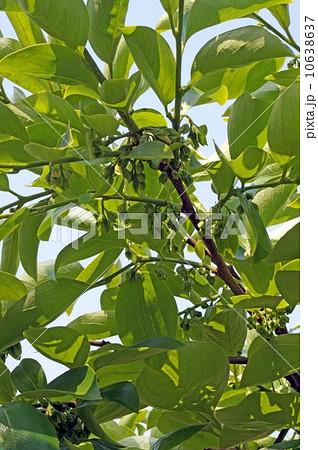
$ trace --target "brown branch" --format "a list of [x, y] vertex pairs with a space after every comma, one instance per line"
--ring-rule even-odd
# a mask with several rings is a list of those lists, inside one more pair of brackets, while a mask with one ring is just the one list
[[247, 357], [239, 356], [229, 356], [228, 359], [230, 364], [241, 364], [246, 365], [248, 363], [248, 359]]
[[279, 434], [274, 443], [275, 444], [277, 444], [283, 442], [283, 441], [288, 433], [289, 429], [282, 429]]
[[[202, 238], [206, 246], [212, 261], [217, 267], [217, 274], [230, 288], [235, 295], [240, 295], [244, 293], [244, 289], [237, 283], [223, 259], [219, 253], [216, 245], [212, 238], [206, 236]], [[181, 179], [175, 178], [172, 173], [172, 169], [166, 165], [162, 165], [161, 170], [166, 172], [169, 178], [179, 195], [182, 202], [182, 212], [187, 215], [189, 219], [197, 231], [200, 233], [200, 229], [199, 225], [200, 221], [197, 217], [196, 212], [194, 208], [185, 186]]]
[[93, 340], [89, 340], [89, 344], [92, 346], [97, 347], [102, 347], [109, 344], [111, 343], [109, 341], [101, 340], [103, 341]]

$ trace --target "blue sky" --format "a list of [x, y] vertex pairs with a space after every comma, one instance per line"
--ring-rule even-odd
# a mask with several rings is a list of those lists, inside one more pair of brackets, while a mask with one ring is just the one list
[[[220, 146], [226, 139], [226, 123], [221, 117], [228, 105], [221, 106], [217, 104], [211, 104], [190, 109], [190, 115], [198, 125], [205, 123], [208, 127], [208, 146], [203, 149], [206, 156], [211, 156], [214, 151], [212, 142], [213, 138]], [[183, 64], [183, 83], [186, 84], [189, 80], [190, 69], [194, 58], [199, 49], [210, 39], [216, 35], [236, 27], [241, 27], [256, 22], [250, 19], [241, 19], [227, 22], [202, 31], [191, 37], [185, 49]], [[163, 10], [159, 0], [131, 0], [127, 20], [127, 25], [143, 25], [154, 27], [162, 14]], [[70, 318], [63, 314], [53, 325], [65, 325], [79, 315], [89, 312], [100, 310], [99, 297], [103, 289], [101, 288], [85, 294], [77, 303]], [[34, 358], [38, 359], [45, 369], [50, 380], [66, 370], [64, 366], [54, 363], [38, 354], [27, 342], [23, 347], [24, 351], [23, 357]], [[60, 238], [54, 239], [57, 241], [42, 242], [39, 251], [39, 261], [46, 261], [54, 258], [61, 251], [67, 240], [71, 238], [70, 233], [64, 233], [63, 245]], [[23, 171], [16, 175], [10, 176], [11, 188], [23, 195], [29, 195], [38, 190], [26, 186], [36, 177], [30, 173]], [[215, 203], [215, 197], [212, 193], [209, 184], [203, 182], [197, 188], [197, 195], [205, 206], [209, 208]], [[295, 0], [290, 9], [292, 22], [291, 27], [291, 32], [295, 40], [299, 43], [299, 16], [300, 0]], [[160, 102], [152, 92], [148, 91], [135, 105], [135, 109], [142, 107], [150, 107], [163, 111]], [[15, 37], [14, 32], [4, 13], [0, 11], [0, 28], [4, 37]], [[11, 195], [1, 192], [1, 205], [8, 203], [14, 199]], [[279, 27], [270, 14], [265, 11], [262, 16]], [[169, 32], [164, 35], [173, 48], [174, 43]], [[293, 319], [290, 325], [295, 326], [298, 321], [298, 313]], [[12, 358], [9, 362], [10, 370], [17, 364]], [[12, 90], [7, 83], [8, 93]]]

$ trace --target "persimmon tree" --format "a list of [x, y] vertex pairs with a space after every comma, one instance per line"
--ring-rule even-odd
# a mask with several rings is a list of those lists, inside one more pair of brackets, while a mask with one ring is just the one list
[[[299, 335], [286, 327], [299, 299], [299, 48], [291, 34], [288, 0], [160, 0], [164, 11], [155, 29], [144, 26], [124, 26], [129, 0], [0, 0], [0, 9], [6, 12], [17, 38], [0, 37], [0, 189], [15, 196], [12, 203], [0, 206], [0, 238], [2, 242], [0, 282], [0, 410], [1, 448], [61, 449], [187, 449], [299, 449]], [[228, 137], [226, 143], [214, 142], [215, 154], [207, 160], [200, 149], [207, 144], [207, 124], [195, 124], [190, 109], [215, 102], [223, 105]], [[78, 228], [83, 234], [61, 250], [53, 263], [37, 262], [40, 241], [49, 241], [53, 225]], [[103, 286], [99, 311], [86, 313], [62, 327], [49, 325], [66, 311], [69, 315], [75, 302], [87, 292]], [[194, 57], [187, 84], [183, 86], [182, 58], [188, 42], [194, 34], [210, 27], [211, 38]], [[63, 374], [49, 382], [38, 360], [21, 355], [21, 341], [25, 339], [37, 352], [66, 367]], [[10, 189], [11, 176], [28, 170], [39, 193], [27, 195]], [[243, 17], [251, 24], [216, 35], [213, 25]], [[140, 110], [133, 105], [150, 88], [163, 105], [160, 111], [147, 104]], [[209, 186], [210, 210], [206, 210], [195, 193], [199, 182]], [[8, 354], [19, 361], [13, 371], [7, 361]], [[8, 95], [7, 80], [15, 86], [15, 96]], [[165, 37], [171, 32], [176, 46], [172, 49]], [[270, 22], [263, 18], [265, 9], [271, 11]]]

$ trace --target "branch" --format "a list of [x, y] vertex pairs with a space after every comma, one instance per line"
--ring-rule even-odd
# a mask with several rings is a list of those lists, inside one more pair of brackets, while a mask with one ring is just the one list
[[288, 31], [288, 33], [289, 37], [287, 38], [268, 22], [256, 13], [252, 13], [252, 16], [257, 20], [264, 25], [270, 30], [284, 41], [295, 49], [299, 52], [300, 48], [298, 44], [296, 43], [292, 37]]
[[55, 192], [52, 190], [48, 190], [43, 192], [42, 192], [25, 197], [19, 197], [16, 201], [6, 205], [0, 208], [0, 213], [4, 212], [6, 210], [16, 206], [20, 207], [29, 202], [52, 194]]
[[[219, 253], [216, 245], [212, 238], [202, 237], [202, 239], [211, 255], [211, 260], [217, 267], [217, 274], [230, 288], [235, 295], [241, 295], [246, 291], [237, 283], [223, 259]], [[191, 200], [181, 179], [174, 178], [170, 167], [161, 166], [161, 170], [167, 172], [168, 177], [177, 191], [182, 201], [182, 212], [186, 214], [200, 235], [199, 220], [196, 215], [196, 212], [192, 204]]]
[[111, 343], [109, 341], [101, 340], [103, 341], [93, 340], [89, 340], [89, 344], [92, 346], [97, 347], [102, 347], [109, 344]]
[[7, 163], [1, 164], [0, 162], [0, 169], [12, 169], [14, 173], [17, 173], [22, 170], [35, 168], [40, 167], [51, 164], [59, 164], [83, 161], [83, 158], [78, 156], [76, 157], [72, 156], [74, 157], [69, 157], [57, 159], [54, 161], [37, 161], [26, 163], [17, 164], [15, 163]]
[[182, 39], [183, 29], [184, 7], [184, 0], [179, 0], [179, 8], [178, 29], [175, 36], [176, 40], [176, 65], [175, 100], [174, 123], [174, 127], [178, 132], [180, 125], [180, 120], [182, 95], [181, 88], [182, 64]]
[[289, 429], [282, 429], [279, 434], [274, 443], [275, 444], [281, 443], [285, 438], [288, 433]]

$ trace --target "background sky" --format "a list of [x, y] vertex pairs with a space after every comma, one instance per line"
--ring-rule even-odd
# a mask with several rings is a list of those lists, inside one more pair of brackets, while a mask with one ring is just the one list
[[[209, 157], [214, 153], [213, 138], [220, 147], [227, 138], [226, 130], [227, 126], [226, 122], [222, 119], [222, 115], [231, 103], [227, 101], [226, 105], [221, 106], [216, 103], [193, 108], [188, 112], [197, 125], [206, 124], [208, 128], [208, 146], [201, 149], [205, 156]], [[190, 70], [194, 57], [203, 45], [216, 35], [231, 29], [257, 23], [251, 19], [239, 19], [223, 23], [197, 33], [188, 41], [184, 54], [183, 63], [183, 84], [187, 84], [190, 78]], [[126, 22], [127, 25], [142, 25], [149, 26], [154, 28], [159, 18], [164, 12], [159, 0], [130, 0], [130, 4]], [[49, 326], [58, 326], [65, 325], [80, 315], [100, 310], [99, 298], [103, 288], [98, 288], [83, 295], [77, 302], [70, 317], [64, 314]], [[58, 228], [60, 230], [53, 230], [51, 242], [41, 242], [38, 257], [39, 262], [53, 260], [66, 244], [77, 237], [72, 236], [70, 230]], [[23, 342], [23, 358], [35, 358], [41, 363], [47, 375], [49, 381], [67, 370], [66, 366], [51, 361], [38, 353], [27, 342]], [[23, 171], [18, 174], [9, 176], [11, 188], [22, 195], [31, 195], [39, 190], [27, 186], [36, 178], [31, 172]], [[210, 183], [201, 183], [197, 186], [197, 195], [206, 208], [211, 208], [216, 201], [216, 196], [211, 192]], [[161, 104], [155, 95], [149, 89], [136, 103], [134, 109], [149, 107], [156, 109], [164, 113]], [[294, 0], [294, 4], [290, 5], [291, 23], [290, 29], [295, 41], [299, 42], [299, 33], [300, 0]], [[4, 37], [16, 37], [13, 29], [4, 12], [0, 12], [0, 29]], [[0, 204], [4, 205], [16, 199], [10, 194], [0, 192]], [[263, 11], [262, 16], [281, 31], [278, 24], [268, 11]], [[293, 327], [299, 323], [298, 310], [291, 319], [289, 327]], [[174, 50], [174, 41], [169, 31], [163, 34]], [[10, 371], [16, 366], [18, 362], [9, 357], [7, 361]], [[8, 94], [12, 93], [12, 85], [6, 81], [5, 86]], [[85, 265], [89, 260], [80, 262]], [[18, 276], [24, 271], [19, 269]], [[184, 300], [180, 303], [190, 304]], [[191, 255], [191, 259], [195, 259], [195, 256]], [[101, 68], [102, 62], [98, 61]]]

